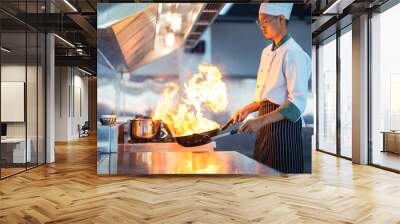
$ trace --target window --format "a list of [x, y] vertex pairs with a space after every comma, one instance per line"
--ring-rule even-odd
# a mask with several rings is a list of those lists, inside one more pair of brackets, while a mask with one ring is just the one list
[[370, 114], [371, 126], [372, 153], [371, 155], [373, 164], [397, 170], [400, 170], [400, 102], [399, 98], [400, 94], [400, 64], [398, 58], [398, 52], [400, 52], [400, 45], [398, 41], [398, 30], [393, 28], [398, 26], [398, 21], [400, 21], [400, 3], [393, 7], [379, 14], [374, 15], [371, 19], [371, 82], [370, 84], [371, 88]]
[[343, 31], [340, 37], [340, 154], [345, 157], [352, 158], [352, 37], [351, 26], [350, 26]]
[[336, 76], [337, 78], [336, 69], [336, 42], [335, 35], [324, 43], [320, 44], [318, 50], [318, 91], [318, 100], [317, 104], [318, 110], [318, 134], [317, 145], [318, 149], [324, 151], [332, 153], [336, 153], [336, 131], [337, 133], [336, 124]]

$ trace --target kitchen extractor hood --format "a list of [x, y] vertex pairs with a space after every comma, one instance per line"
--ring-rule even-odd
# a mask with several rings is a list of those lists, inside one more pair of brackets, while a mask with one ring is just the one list
[[199, 42], [200, 38], [210, 24], [212, 24], [219, 14], [219, 12], [223, 9], [225, 4], [217, 3], [209, 3], [204, 6], [199, 15], [191, 28], [190, 32], [188, 32], [186, 37], [185, 40], [185, 48], [194, 48], [197, 44]]
[[[118, 21], [109, 18], [115, 22], [107, 26], [103, 26], [98, 31], [98, 49], [107, 59], [116, 71], [121, 73], [130, 72], [138, 68], [143, 65], [168, 54], [181, 47], [190, 47], [189, 43], [195, 43], [200, 36], [216, 17], [224, 4], [207, 3], [154, 3], [147, 6]], [[195, 34], [196, 38], [192, 38]]]

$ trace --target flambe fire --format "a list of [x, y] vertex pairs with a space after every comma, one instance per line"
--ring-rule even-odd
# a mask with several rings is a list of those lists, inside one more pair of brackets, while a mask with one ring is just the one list
[[222, 75], [219, 69], [213, 65], [201, 64], [198, 67], [199, 73], [193, 75], [188, 82], [184, 83], [184, 94], [180, 95], [179, 92], [179, 85], [175, 83], [168, 83], [166, 87], [163, 91], [163, 95], [159, 102], [153, 115], [153, 120], [161, 120], [165, 123], [175, 136], [183, 136], [195, 133], [199, 133], [219, 128], [219, 124], [204, 117], [204, 111], [209, 110], [216, 113], [225, 111], [228, 103], [226, 86], [222, 79]]

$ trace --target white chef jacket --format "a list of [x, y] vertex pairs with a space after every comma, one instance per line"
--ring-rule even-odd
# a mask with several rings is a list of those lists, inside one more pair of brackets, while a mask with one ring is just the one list
[[288, 100], [298, 108], [301, 114], [304, 112], [307, 103], [308, 83], [311, 73], [311, 60], [307, 53], [301, 48], [293, 38], [292, 37], [272, 52], [272, 44], [267, 47], [263, 50], [257, 77], [256, 87], [255, 102], [261, 102], [267, 100], [273, 103], [280, 105]]

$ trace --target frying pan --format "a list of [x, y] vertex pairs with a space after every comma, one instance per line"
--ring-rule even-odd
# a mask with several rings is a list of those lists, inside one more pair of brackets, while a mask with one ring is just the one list
[[231, 119], [219, 129], [214, 129], [206, 132], [195, 134], [185, 136], [181, 136], [175, 137], [175, 139], [179, 145], [186, 147], [192, 147], [207, 144], [213, 140], [222, 137], [232, 134], [236, 134], [238, 130], [232, 130], [231, 132], [219, 135], [218, 134], [223, 131], [231, 124], [232, 124], [233, 120]]
[[[229, 121], [220, 127], [221, 128], [211, 130], [206, 132], [199, 133], [197, 134], [206, 135], [210, 137], [213, 137], [217, 135], [221, 132], [228, 128], [232, 123], [233, 121], [231, 118]], [[184, 137], [186, 136], [181, 136]]]
[[213, 137], [208, 136], [203, 134], [195, 134], [187, 136], [175, 137], [176, 140], [179, 145], [186, 147], [193, 147], [202, 145], [210, 143], [210, 142], [223, 137], [236, 134], [238, 131], [238, 129], [235, 129], [231, 131], [226, 133], [217, 135]]

